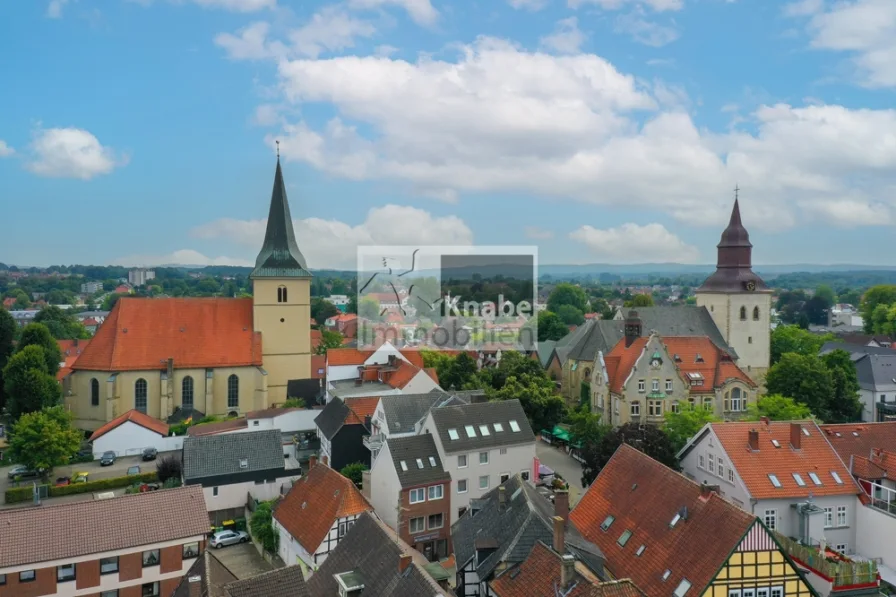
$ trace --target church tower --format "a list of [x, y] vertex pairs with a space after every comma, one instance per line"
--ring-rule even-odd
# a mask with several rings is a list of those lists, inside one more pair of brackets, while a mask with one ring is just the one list
[[306, 379], [311, 377], [310, 300], [310, 281], [312, 276], [296, 241], [278, 152], [277, 164], [264, 242], [250, 276], [253, 286], [253, 313], [254, 329], [262, 334], [263, 366], [267, 373], [268, 400], [272, 404], [279, 404], [287, 399], [287, 382], [291, 379]]
[[729, 346], [737, 352], [737, 363], [756, 381], [761, 383], [770, 364], [770, 327], [771, 291], [759, 276], [753, 272], [751, 261], [752, 245], [749, 239], [749, 234], [742, 224], [738, 201], [736, 198], [728, 226], [722, 234], [718, 249], [717, 268], [696, 291], [697, 305], [706, 307]]

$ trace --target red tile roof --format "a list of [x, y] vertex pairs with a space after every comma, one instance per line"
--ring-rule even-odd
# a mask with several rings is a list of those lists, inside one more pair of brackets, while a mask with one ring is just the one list
[[329, 348], [326, 355], [327, 365], [330, 366], [363, 365], [368, 358], [373, 355], [374, 350], [366, 350], [362, 351], [354, 348]]
[[[667, 353], [666, 358], [673, 360], [683, 379], [687, 383], [692, 394], [712, 393], [730, 379], [736, 379], [744, 382], [753, 387], [757, 385], [733, 361], [707, 337], [671, 336], [660, 338]], [[606, 356], [607, 365], [611, 392], [621, 393], [623, 385], [650, 340], [649, 336], [636, 338], [627, 348], [625, 339], [620, 340]], [[690, 386], [686, 376], [689, 372], [702, 374], [704, 382], [702, 386]], [[650, 355], [645, 353], [643, 358], [650, 359]], [[680, 359], [674, 359], [676, 354]], [[702, 360], [698, 361], [698, 354]]]
[[421, 369], [405, 361], [400, 361], [396, 369], [392, 371], [383, 374], [383, 381], [392, 387], [398, 389], [402, 389], [408, 385], [421, 370]]
[[[852, 472], [854, 476], [860, 476], [866, 479], [873, 479], [884, 478], [871, 476], [875, 473], [889, 472], [889, 467], [872, 463], [870, 459], [874, 450], [891, 453], [896, 453], [896, 422], [881, 422], [879, 423], [856, 423], [823, 425], [819, 426], [826, 435], [828, 441], [838, 453], [842, 461], [849, 467], [852, 460]], [[896, 480], [896, 470], [887, 477]]]
[[379, 397], [363, 397], [353, 398], [349, 397], [344, 400], [345, 404], [349, 409], [343, 424], [363, 424], [366, 416], [373, 416], [380, 399]]
[[10, 311], [15, 304], [17, 300], [15, 297], [9, 297], [3, 300], [3, 306]]
[[236, 430], [247, 427], [249, 422], [244, 418], [236, 418], [223, 421], [199, 424], [191, 426], [187, 429], [187, 436], [194, 437], [218, 434]]
[[[729, 459], [754, 499], [765, 499], [854, 494], [862, 493], [839, 456], [816, 423], [812, 421], [793, 422], [800, 427], [799, 436], [800, 448], [795, 450], [791, 446], [791, 422], [760, 422], [736, 422], [714, 423], [710, 426], [717, 436]], [[757, 429], [759, 450], [754, 451], [749, 448], [749, 432]], [[776, 488], [771, 482], [769, 474], [775, 475], [782, 487]], [[799, 474], [805, 484], [801, 487], [794, 477], [794, 473]], [[822, 484], [816, 485], [808, 474], [814, 473]], [[838, 475], [843, 483], [837, 483], [831, 471]], [[771, 440], [777, 441], [780, 447], [776, 448]]]
[[365, 511], [373, 511], [372, 507], [351, 481], [326, 465], [318, 463], [309, 470], [307, 474], [296, 482], [288, 494], [276, 507], [273, 515], [279, 524], [310, 553], [314, 553], [336, 520], [340, 518], [357, 515]]
[[164, 422], [136, 410], [130, 410], [97, 429], [91, 436], [89, 441], [94, 441], [99, 438], [128, 421], [138, 425], [163, 436], [167, 436], [169, 432], [169, 426]]
[[108, 371], [165, 369], [168, 358], [173, 358], [175, 368], [209, 368], [262, 365], [262, 337], [253, 330], [252, 299], [212, 298], [142, 298], [124, 297], [118, 301], [109, 316], [74, 365], [72, 369]]
[[64, 359], [64, 363], [57, 373], [57, 380], [62, 381], [72, 370], [72, 366], [90, 342], [90, 339], [84, 339], [74, 340], [69, 339], [65, 340], [57, 340], [59, 347]]
[[[615, 453], [571, 513], [570, 521], [586, 539], [597, 545], [606, 557], [606, 568], [616, 578], [629, 578], [648, 595], [670, 595], [685, 577], [693, 586], [695, 595], [701, 595], [733, 550], [757, 521], [755, 517], [741, 510], [714, 493], [703, 494], [702, 487], [624, 443]], [[672, 527], [671, 522], [683, 507], [687, 507], [687, 517]], [[623, 547], [617, 543], [625, 530], [633, 533]], [[605, 532], [601, 527], [609, 516], [615, 517]], [[671, 575], [663, 582], [662, 577], [667, 569]], [[640, 556], [635, 554], [642, 545], [646, 546]]]

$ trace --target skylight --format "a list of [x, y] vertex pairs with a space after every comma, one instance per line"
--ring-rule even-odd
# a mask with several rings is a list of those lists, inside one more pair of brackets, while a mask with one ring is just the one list
[[681, 520], [681, 515], [678, 513], [676, 513], [669, 525], [671, 529], [672, 528]]
[[606, 531], [610, 528], [615, 519], [615, 517], [611, 515], [608, 515], [605, 519], [601, 525], [601, 530]]
[[805, 436], [810, 436], [810, 433], [807, 427], [802, 427], [802, 431]]
[[859, 437], [859, 433], [855, 431], [852, 432], [853, 436], [858, 437]]
[[690, 582], [686, 579], [683, 579], [678, 586], [674, 592], [674, 597], [684, 597], [692, 586]]
[[516, 420], [510, 420], [509, 423], [510, 428], [512, 432], [519, 432], [520, 430], [519, 424], [518, 424]]
[[632, 531], [626, 529], [620, 536], [617, 542], [620, 546], [625, 546], [628, 541], [632, 535]]
[[663, 574], [662, 576], [662, 580], [664, 581], [668, 579], [671, 574], [671, 570], [667, 569]]
[[500, 423], [494, 423], [493, 425], [495, 433], [496, 432], [503, 432], [503, 425]]
[[837, 472], [835, 471], [831, 471], [831, 475], [834, 479], [837, 484], [843, 484], [843, 482], [841, 478]]
[[802, 487], [806, 486], [805, 482], [799, 473], [792, 473], [792, 476], [798, 486]]
[[430, 464], [432, 467], [436, 467], [437, 465], [435, 458], [432, 456], [430, 456], [429, 459]]
[[424, 467], [422, 459], [418, 458], [417, 457], [416, 461], [418, 468], [419, 469], [423, 469]]
[[814, 484], [818, 486], [822, 485], [822, 483], [820, 479], [816, 473], [814, 472], [809, 472], [808, 475]]
[[489, 436], [490, 434], [489, 428], [487, 424], [483, 425], [480, 425], [479, 428], [480, 434], [483, 436]]
[[643, 544], [641, 545], [640, 545], [635, 554], [637, 556], [641, 556], [644, 551], [645, 551], [646, 547], [647, 546]]
[[469, 439], [470, 438], [475, 438], [476, 436], [475, 429], [473, 425], [466, 425], [465, 428], [466, 433]]
[[772, 474], [768, 474], [768, 476], [773, 486], [777, 488], [781, 488], [783, 486], [782, 485], [776, 475]]
[[779, 448], [781, 447], [780, 442], [776, 439], [772, 439], [771, 442], [774, 446], [774, 447]]
[[449, 438], [452, 440], [456, 440], [459, 439], [459, 435], [457, 429], [448, 429]]
[[402, 460], [401, 462], [400, 460], [400, 464], [402, 471], [406, 472], [408, 471], [408, 467], [406, 461]]

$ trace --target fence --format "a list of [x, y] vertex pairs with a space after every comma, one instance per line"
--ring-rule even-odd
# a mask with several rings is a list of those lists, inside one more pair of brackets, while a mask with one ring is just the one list
[[874, 561], [858, 562], [842, 559], [827, 550], [822, 554], [818, 546], [809, 546], [803, 545], [788, 537], [777, 534], [778, 541], [789, 555], [823, 576], [831, 580], [834, 587], [840, 587], [875, 583], [878, 582], [878, 572], [877, 565]]

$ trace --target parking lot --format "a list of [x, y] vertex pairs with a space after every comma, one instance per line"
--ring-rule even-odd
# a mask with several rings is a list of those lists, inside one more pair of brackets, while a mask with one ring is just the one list
[[251, 578], [263, 572], [271, 570], [272, 566], [260, 555], [256, 546], [252, 542], [227, 546], [212, 551], [213, 555], [229, 570], [239, 579]]
[[[90, 481], [125, 476], [128, 468], [135, 465], [140, 466], [142, 472], [150, 472], [156, 470], [156, 461], [142, 462], [142, 456], [134, 456], [120, 457], [111, 465], [102, 467], [97, 459], [92, 462], [56, 467], [51, 474], [50, 482], [54, 483], [57, 477], [72, 477], [74, 473], [88, 472]], [[8, 478], [8, 472], [11, 466], [5, 466], [0, 469], [0, 502], [5, 499], [4, 495], [6, 490], [12, 483]], [[180, 451], [160, 453], [158, 459], [168, 454], [173, 454], [180, 458]], [[22, 480], [30, 483], [33, 479]], [[47, 502], [52, 503], [52, 499]]]

